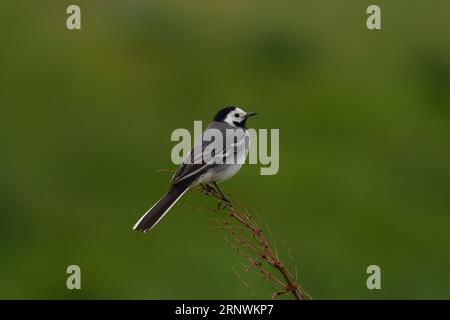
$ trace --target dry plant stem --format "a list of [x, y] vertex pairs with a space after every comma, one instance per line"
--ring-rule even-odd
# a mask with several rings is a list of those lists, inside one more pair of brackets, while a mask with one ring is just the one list
[[285, 280], [287, 285], [287, 290], [293, 294], [296, 299], [301, 300], [305, 298], [305, 295], [301, 292], [300, 288], [295, 281], [293, 277], [278, 257], [272, 250], [263, 234], [261, 229], [256, 227], [246, 220], [245, 217], [231, 207], [230, 208], [230, 215], [237, 219], [242, 224], [246, 227], [250, 229], [253, 234], [264, 249], [264, 254], [260, 257], [263, 259], [270, 265], [279, 271]]
[[[231, 224], [227, 221], [220, 219], [215, 220], [227, 233], [227, 240], [233, 248], [247, 260], [252, 268], [256, 270], [261, 277], [270, 281], [283, 290], [273, 294], [273, 298], [283, 294], [291, 293], [297, 300], [312, 299], [300, 286], [297, 282], [296, 276], [292, 275], [284, 263], [280, 259], [275, 244], [272, 247], [261, 229], [248, 212], [246, 208], [223, 201], [221, 194], [208, 188], [202, 188], [201, 186], [198, 190], [222, 202], [229, 216], [240, 225], [242, 229], [249, 231], [251, 236], [240, 234], [236, 227]], [[263, 262], [277, 270], [283, 279], [278, 278], [264, 268]], [[246, 250], [248, 254], [243, 253], [242, 249]], [[290, 250], [289, 253], [292, 258]]]
[[[283, 241], [283, 245], [287, 248], [295, 269], [295, 275], [292, 275], [288, 269], [279, 257], [276, 245], [277, 238], [273, 236], [271, 230], [265, 225], [270, 237], [273, 241], [272, 246], [264, 235], [262, 230], [249, 213], [246, 207], [234, 199], [233, 202], [226, 202], [222, 195], [215, 188], [205, 187], [200, 185], [196, 190], [214, 198], [219, 201], [219, 205], [224, 205], [223, 209], [227, 209], [228, 213], [235, 225], [224, 219], [215, 219], [219, 227], [226, 231], [227, 235], [225, 239], [230, 245], [235, 250], [248, 261], [249, 265], [247, 269], [252, 268], [264, 279], [268, 280], [282, 290], [277, 292], [273, 293], [272, 298], [291, 293], [296, 300], [307, 300], [312, 299], [310, 295], [305, 292], [298, 283], [297, 278], [297, 267], [291, 251]], [[282, 276], [282, 280], [269, 271], [264, 268], [264, 263], [275, 269]], [[242, 281], [244, 285], [251, 294], [255, 298], [254, 294], [246, 283], [235, 270], [236, 276]], [[205, 208], [200, 207], [198, 208], [190, 208], [195, 210], [210, 212]], [[175, 171], [162, 169], [157, 172], [167, 172], [172, 173]], [[219, 207], [216, 211], [220, 211]]]

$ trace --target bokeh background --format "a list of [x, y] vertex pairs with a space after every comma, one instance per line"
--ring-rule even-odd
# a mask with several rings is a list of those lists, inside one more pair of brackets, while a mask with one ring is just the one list
[[[0, 100], [1, 111], [0, 202], [0, 298], [47, 299], [188, 299], [251, 298], [232, 270], [233, 266], [247, 280], [258, 298], [270, 298], [272, 290], [262, 281], [241, 270], [240, 259], [213, 228], [213, 215], [187, 210], [186, 205], [216, 206], [202, 194], [185, 199], [150, 234], [140, 235], [131, 230], [132, 225], [168, 188], [170, 175], [155, 170], [170, 169], [171, 133], [174, 128], [192, 128], [193, 119], [209, 122], [219, 107], [236, 104], [250, 111], [258, 111], [261, 115], [248, 123], [254, 128], [280, 128], [280, 172], [274, 176], [260, 176], [258, 165], [248, 166], [222, 187], [258, 210], [262, 218], [294, 250], [303, 287], [316, 299], [381, 299], [450, 298], [450, 40], [450, 3], [446, 1], [375, 1], [382, 9], [382, 31], [369, 31], [366, 27], [366, 9], [373, 1], [269, 1], [263, 0], [197, 1], [45, 1], [3, 0], [0, 6]], [[68, 31], [65, 26], [67, 5], [77, 3], [82, 9], [82, 31]], [[66, 266], [77, 263], [82, 269], [82, 290], [66, 290]], [[382, 269], [382, 290], [369, 291], [366, 287], [366, 268], [375, 263]]]

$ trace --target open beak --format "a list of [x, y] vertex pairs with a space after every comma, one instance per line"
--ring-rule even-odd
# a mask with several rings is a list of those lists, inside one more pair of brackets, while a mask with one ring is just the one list
[[246, 118], [257, 115], [259, 113], [253, 112], [249, 112], [246, 114]]

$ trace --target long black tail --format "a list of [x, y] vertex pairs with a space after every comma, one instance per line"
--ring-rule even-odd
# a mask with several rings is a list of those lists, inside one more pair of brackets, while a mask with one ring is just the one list
[[164, 216], [181, 197], [189, 188], [190, 184], [183, 184], [179, 185], [175, 185], [152, 207], [142, 216], [134, 226], [133, 229], [144, 233], [153, 228]]

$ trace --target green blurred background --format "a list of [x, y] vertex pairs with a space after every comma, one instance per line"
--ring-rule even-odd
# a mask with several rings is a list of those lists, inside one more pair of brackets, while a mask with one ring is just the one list
[[[248, 123], [254, 128], [280, 128], [280, 172], [274, 176], [260, 176], [258, 165], [248, 166], [222, 187], [259, 210], [261, 216], [295, 253], [302, 285], [315, 299], [450, 298], [450, 39], [450, 1], [375, 1], [382, 9], [382, 31], [369, 31], [366, 27], [366, 9], [373, 1], [180, 1], [45, 1], [3, 0], [0, 6], [0, 87], [1, 124], [0, 191], [0, 298], [115, 299], [250, 298], [247, 291], [233, 273], [232, 266], [246, 278], [258, 298], [270, 298], [271, 288], [251, 274], [242, 272], [239, 258], [212, 227], [212, 215], [186, 209], [182, 205], [216, 205], [200, 194], [183, 200], [150, 234], [141, 235], [131, 231], [132, 224], [168, 189], [170, 175], [155, 170], [170, 167], [171, 131], [180, 127], [192, 128], [193, 119], [209, 122], [218, 108], [233, 104], [261, 114]], [[82, 31], [66, 30], [66, 6], [77, 3], [82, 9]], [[382, 269], [382, 290], [369, 291], [366, 287], [366, 268], [375, 263]], [[67, 265], [78, 264], [82, 271], [82, 290], [66, 290]]]

